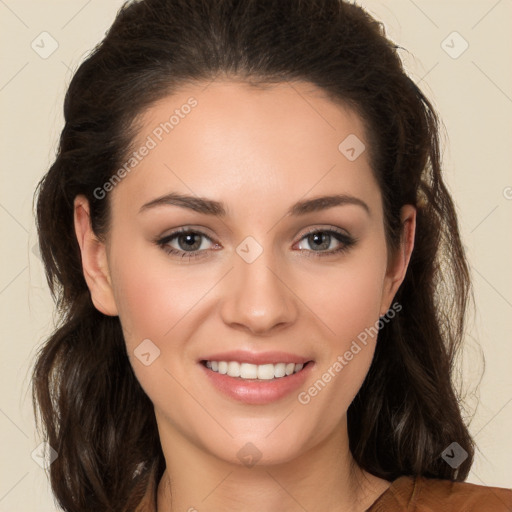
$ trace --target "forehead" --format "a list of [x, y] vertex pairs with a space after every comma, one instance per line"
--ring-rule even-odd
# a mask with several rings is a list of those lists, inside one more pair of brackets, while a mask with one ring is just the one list
[[318, 195], [333, 191], [363, 195], [370, 201], [377, 199], [367, 196], [378, 192], [369, 163], [364, 125], [356, 113], [341, 104], [335, 104], [319, 89], [308, 83], [282, 83], [259, 87], [236, 81], [215, 81], [208, 84], [189, 85], [153, 104], [139, 119], [140, 128], [133, 145], [138, 156], [128, 156], [125, 176], [114, 192], [114, 201], [120, 204], [123, 195], [125, 205], [140, 205], [159, 195], [173, 191], [237, 202], [239, 207], [259, 207], [276, 201], [290, 203], [306, 195]]

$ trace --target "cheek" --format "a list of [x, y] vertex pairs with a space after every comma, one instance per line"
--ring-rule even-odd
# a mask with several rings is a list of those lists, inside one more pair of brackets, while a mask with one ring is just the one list
[[341, 349], [345, 347], [349, 341], [355, 339], [378, 319], [380, 310], [383, 276], [381, 267], [375, 262], [371, 265], [361, 262], [349, 272], [343, 272], [339, 277], [339, 286], [331, 288], [331, 292], [334, 297], [330, 304], [329, 314], [332, 321], [333, 329], [340, 337]]
[[209, 282], [207, 276], [193, 275], [184, 266], [182, 270], [178, 265], [171, 266], [166, 259], [165, 253], [159, 254], [159, 249], [149, 248], [146, 241], [132, 248], [126, 256], [112, 254], [113, 283], [120, 320], [127, 334], [126, 341], [129, 348], [133, 348], [145, 338], [161, 340], [172, 335], [173, 330], [193, 307], [204, 292], [204, 282]]
[[[314, 305], [313, 310], [325, 328], [325, 336], [314, 378], [298, 396], [298, 401], [313, 418], [321, 416], [324, 420], [316, 435], [320, 438], [333, 428], [345, 413], [364, 381], [372, 360], [377, 338], [383, 281], [385, 273], [386, 261], [384, 246], [377, 243], [363, 251], [359, 251], [355, 257], [336, 267], [317, 274], [315, 281], [315, 294], [309, 294], [308, 303]], [[301, 293], [306, 294], [305, 288]]]
[[210, 283], [211, 277], [197, 275], [193, 277], [185, 269], [181, 270], [177, 265], [171, 267], [165, 257], [152, 248], [148, 249], [147, 241], [145, 246], [131, 247], [129, 254], [121, 256], [121, 251], [112, 255], [113, 270], [112, 277], [119, 317], [122, 327], [129, 359], [136, 376], [142, 387], [151, 398], [156, 398], [160, 395], [163, 385], [167, 386], [173, 382], [167, 370], [175, 374], [174, 368], [181, 360], [187, 360], [188, 347], [186, 341], [194, 333], [189, 321], [191, 312], [207, 289], [206, 284]]
[[378, 238], [371, 243], [367, 243], [364, 248], [352, 254], [335, 264], [322, 266], [318, 265], [318, 269], [312, 278], [311, 271], [298, 280], [299, 285], [297, 293], [311, 309], [324, 326], [326, 339], [331, 340], [327, 345], [331, 357], [347, 350], [351, 342], [368, 328], [374, 325], [379, 318], [386, 265], [385, 245]]
[[[191, 334], [188, 330], [187, 315], [204, 292], [192, 284], [186, 273], [175, 269], [170, 272], [158, 264], [158, 258], [150, 264], [147, 258], [138, 260], [137, 253], [133, 252], [131, 256], [118, 263], [114, 280], [119, 316], [122, 327], [129, 359], [137, 379], [146, 393], [154, 403], [164, 406], [168, 401], [169, 392], [180, 398], [179, 387], [171, 376], [176, 374], [174, 367], [187, 357], [187, 347], [185, 342]], [[173, 406], [180, 408], [179, 398]]]

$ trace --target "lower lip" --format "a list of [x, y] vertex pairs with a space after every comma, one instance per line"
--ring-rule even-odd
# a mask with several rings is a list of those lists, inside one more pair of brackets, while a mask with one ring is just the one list
[[314, 364], [311, 360], [304, 366], [302, 370], [289, 376], [277, 378], [270, 380], [244, 380], [240, 378], [236, 378], [210, 370], [200, 362], [199, 364], [212, 384], [220, 391], [229, 397], [236, 400], [247, 404], [260, 405], [270, 403], [278, 400], [292, 393], [301, 387], [304, 383], [311, 371]]

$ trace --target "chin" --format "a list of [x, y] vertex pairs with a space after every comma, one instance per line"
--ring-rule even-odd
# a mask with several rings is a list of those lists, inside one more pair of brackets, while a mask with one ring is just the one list
[[312, 434], [307, 436], [302, 428], [295, 436], [288, 431], [284, 434], [280, 434], [277, 430], [269, 435], [269, 430], [265, 428], [265, 433], [260, 435], [252, 433], [248, 434], [246, 430], [228, 441], [212, 446], [203, 446], [214, 456], [228, 463], [247, 467], [260, 466], [272, 466], [289, 463], [298, 458], [311, 447]]

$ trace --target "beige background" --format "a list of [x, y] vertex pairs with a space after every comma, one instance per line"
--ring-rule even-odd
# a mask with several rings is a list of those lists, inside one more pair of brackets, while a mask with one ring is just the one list
[[[512, 270], [511, 266], [512, 184], [511, 166], [512, 82], [512, 2], [508, 0], [365, 0], [359, 2], [385, 23], [389, 36], [408, 51], [401, 50], [407, 69], [438, 108], [446, 127], [444, 159], [447, 180], [458, 207], [463, 238], [471, 263], [476, 299], [476, 315], [471, 318], [464, 358], [460, 361], [467, 396], [464, 406], [470, 416], [480, 401], [470, 428], [480, 448], [468, 482], [511, 487], [512, 428]], [[2, 448], [0, 475], [0, 512], [56, 511], [43, 469], [30, 456], [41, 440], [36, 436], [30, 401], [30, 371], [39, 341], [51, 331], [53, 309], [37, 250], [32, 205], [34, 187], [52, 161], [62, 124], [62, 103], [66, 86], [80, 61], [105, 34], [122, 0], [0, 0], [0, 32], [2, 55], [0, 82], [1, 131], [0, 190], [1, 267], [0, 272], [1, 355], [0, 362], [0, 428]], [[486, 362], [481, 384], [477, 390], [483, 367], [482, 357]], [[59, 45], [51, 55], [44, 55], [53, 45]]]

